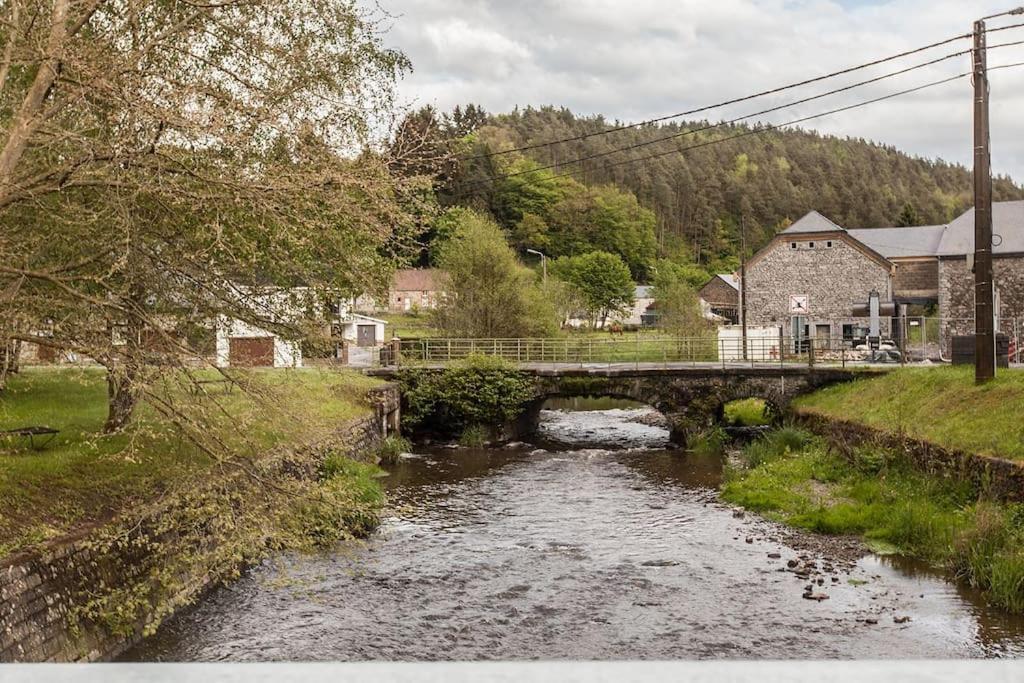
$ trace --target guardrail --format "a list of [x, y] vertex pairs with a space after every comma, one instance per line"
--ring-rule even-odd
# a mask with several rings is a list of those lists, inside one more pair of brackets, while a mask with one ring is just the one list
[[604, 366], [642, 365], [659, 367], [697, 365], [748, 366], [824, 365], [835, 366], [902, 363], [906, 358], [899, 350], [889, 346], [873, 350], [846, 340], [816, 339], [786, 337], [748, 338], [745, 353], [741, 339], [719, 339], [704, 337], [645, 337], [637, 335], [631, 338], [609, 339], [581, 338], [506, 338], [502, 339], [430, 338], [395, 341], [383, 351], [381, 362], [386, 365], [443, 366], [475, 356], [498, 357], [520, 366]]

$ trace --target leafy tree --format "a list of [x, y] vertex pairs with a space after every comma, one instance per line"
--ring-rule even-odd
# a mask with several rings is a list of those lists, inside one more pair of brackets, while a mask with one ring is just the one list
[[681, 282], [691, 289], [697, 291], [711, 279], [712, 275], [708, 271], [693, 263], [681, 263], [667, 259], [661, 259], [656, 263], [654, 283]]
[[635, 287], [628, 267], [619, 256], [605, 252], [591, 252], [577, 256], [560, 257], [552, 262], [551, 269], [553, 274], [577, 291], [590, 320], [595, 324], [599, 323], [603, 326], [609, 315], [627, 311], [634, 301]]
[[455, 336], [480, 338], [546, 336], [557, 330], [556, 314], [551, 302], [546, 299], [537, 283], [537, 274], [521, 264], [498, 226], [489, 218], [468, 210], [458, 212], [460, 222], [451, 238], [439, 248], [438, 265], [448, 273], [444, 300], [435, 313], [437, 325], [447, 333]]
[[[661, 262], [654, 283], [655, 308], [658, 313], [658, 323], [661, 328], [680, 336], [699, 336], [708, 326], [702, 315], [696, 286], [691, 274], [684, 268], [671, 263], [672, 267], [663, 267]], [[707, 280], [701, 280], [701, 286]]]
[[394, 79], [410, 66], [404, 55], [382, 47], [375, 16], [351, 3], [334, 0], [255, 0], [207, 3], [95, 0], [32, 0], [0, 3], [4, 45], [0, 60], [0, 287], [0, 337], [73, 351], [106, 366], [109, 386], [108, 432], [124, 428], [141, 396], [175, 422], [202, 433], [201, 422], [184, 418], [167, 385], [193, 375], [182, 371], [204, 353], [190, 342], [196, 329], [209, 332], [219, 317], [236, 318], [300, 339], [312, 333], [312, 320], [270, 318], [262, 301], [303, 284], [311, 308], [338, 294], [359, 292], [365, 282], [385, 282], [390, 268], [387, 256], [409, 226], [409, 209], [424, 201], [422, 178], [391, 176], [392, 161], [375, 133], [392, 117]]
[[656, 255], [655, 220], [654, 213], [641, 207], [635, 196], [610, 185], [604, 185], [568, 195], [551, 209], [549, 217], [549, 238], [553, 256], [582, 254], [591, 251], [603, 251], [620, 256], [629, 268], [633, 277], [640, 280], [645, 280]]

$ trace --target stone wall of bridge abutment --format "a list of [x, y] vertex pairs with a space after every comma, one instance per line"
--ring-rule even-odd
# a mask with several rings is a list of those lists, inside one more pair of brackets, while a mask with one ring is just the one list
[[[668, 418], [672, 431], [672, 441], [683, 446], [692, 435], [712, 426], [721, 419], [724, 405], [735, 400], [757, 398], [764, 400], [774, 415], [784, 415], [795, 397], [829, 385], [852, 380], [885, 371], [880, 369], [849, 369], [826, 367], [774, 367], [584, 368], [574, 367], [519, 368], [533, 379], [532, 398], [525, 403], [517, 418], [503, 428], [507, 438], [522, 439], [536, 431], [541, 408], [548, 399], [563, 397], [611, 397], [633, 400], [653, 407]], [[400, 377], [401, 371], [396, 368], [375, 369], [371, 374], [393, 378]], [[439, 366], [427, 371], [444, 372]]]

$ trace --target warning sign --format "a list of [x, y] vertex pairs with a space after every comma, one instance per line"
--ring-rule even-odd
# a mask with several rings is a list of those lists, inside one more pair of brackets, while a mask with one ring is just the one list
[[801, 315], [809, 312], [808, 295], [790, 295], [790, 313], [794, 315]]

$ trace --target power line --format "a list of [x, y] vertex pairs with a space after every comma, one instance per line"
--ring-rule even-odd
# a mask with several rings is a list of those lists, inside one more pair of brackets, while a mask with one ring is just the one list
[[[598, 131], [502, 150], [460, 157], [461, 161], [469, 161], [495, 157], [552, 146], [568, 142], [575, 142], [613, 133], [663, 122], [672, 119], [704, 112], [807, 85], [861, 70], [972, 37], [974, 33], [966, 33], [924, 46], [830, 73], [757, 93], [686, 111], [662, 116], [638, 122], [611, 127]], [[986, 30], [991, 33], [1024, 27], [1024, 22]]]
[[[653, 124], [676, 118], [687, 116], [781, 92], [854, 72], [895, 60], [971, 37], [973, 33], [965, 33], [941, 41], [841, 70], [752, 94], [682, 112], [662, 116], [638, 122], [616, 126], [597, 131], [545, 142], [532, 144], [514, 148], [465, 157], [462, 160], [472, 160], [505, 155], [517, 152], [527, 151], [558, 144], [583, 140], [598, 136]], [[1007, 30], [1011, 26], [992, 30]]]
[[[847, 111], [921, 91], [971, 76], [973, 72], [965, 72], [960, 74], [850, 105], [845, 106], [778, 124], [768, 124], [763, 127], [712, 140], [697, 144], [640, 157], [622, 160], [604, 165], [606, 169], [656, 159], [671, 154], [682, 153], [696, 149], [761, 134]], [[1024, 66], [1024, 61], [988, 68], [989, 72], [1020, 66]], [[575, 171], [551, 175], [543, 180], [547, 181], [573, 176]], [[479, 193], [474, 191], [461, 191], [453, 194], [453, 198], [461, 198]], [[488, 185], [493, 185], [493, 181], [482, 181]]]
[[897, 71], [808, 97], [714, 124], [709, 124], [696, 128], [689, 129], [650, 140], [643, 141], [617, 148], [526, 170], [497, 175], [492, 180], [500, 180], [541, 171], [553, 169], [600, 158], [621, 152], [652, 145], [669, 140], [690, 136], [702, 132], [728, 126], [755, 117], [771, 113], [847, 91], [933, 65], [957, 57], [969, 54], [972, 50], [965, 50]]
[[[669, 140], [694, 135], [698, 133], [728, 126], [753, 118], [803, 104], [898, 76], [972, 53], [970, 48], [899, 70], [815, 95], [714, 124], [710, 124], [609, 150], [516, 172], [501, 174], [487, 180], [477, 181], [478, 184], [496, 181], [598, 159], [618, 153], [652, 145]], [[1024, 45], [1024, 40], [993, 45], [987, 49]]]

